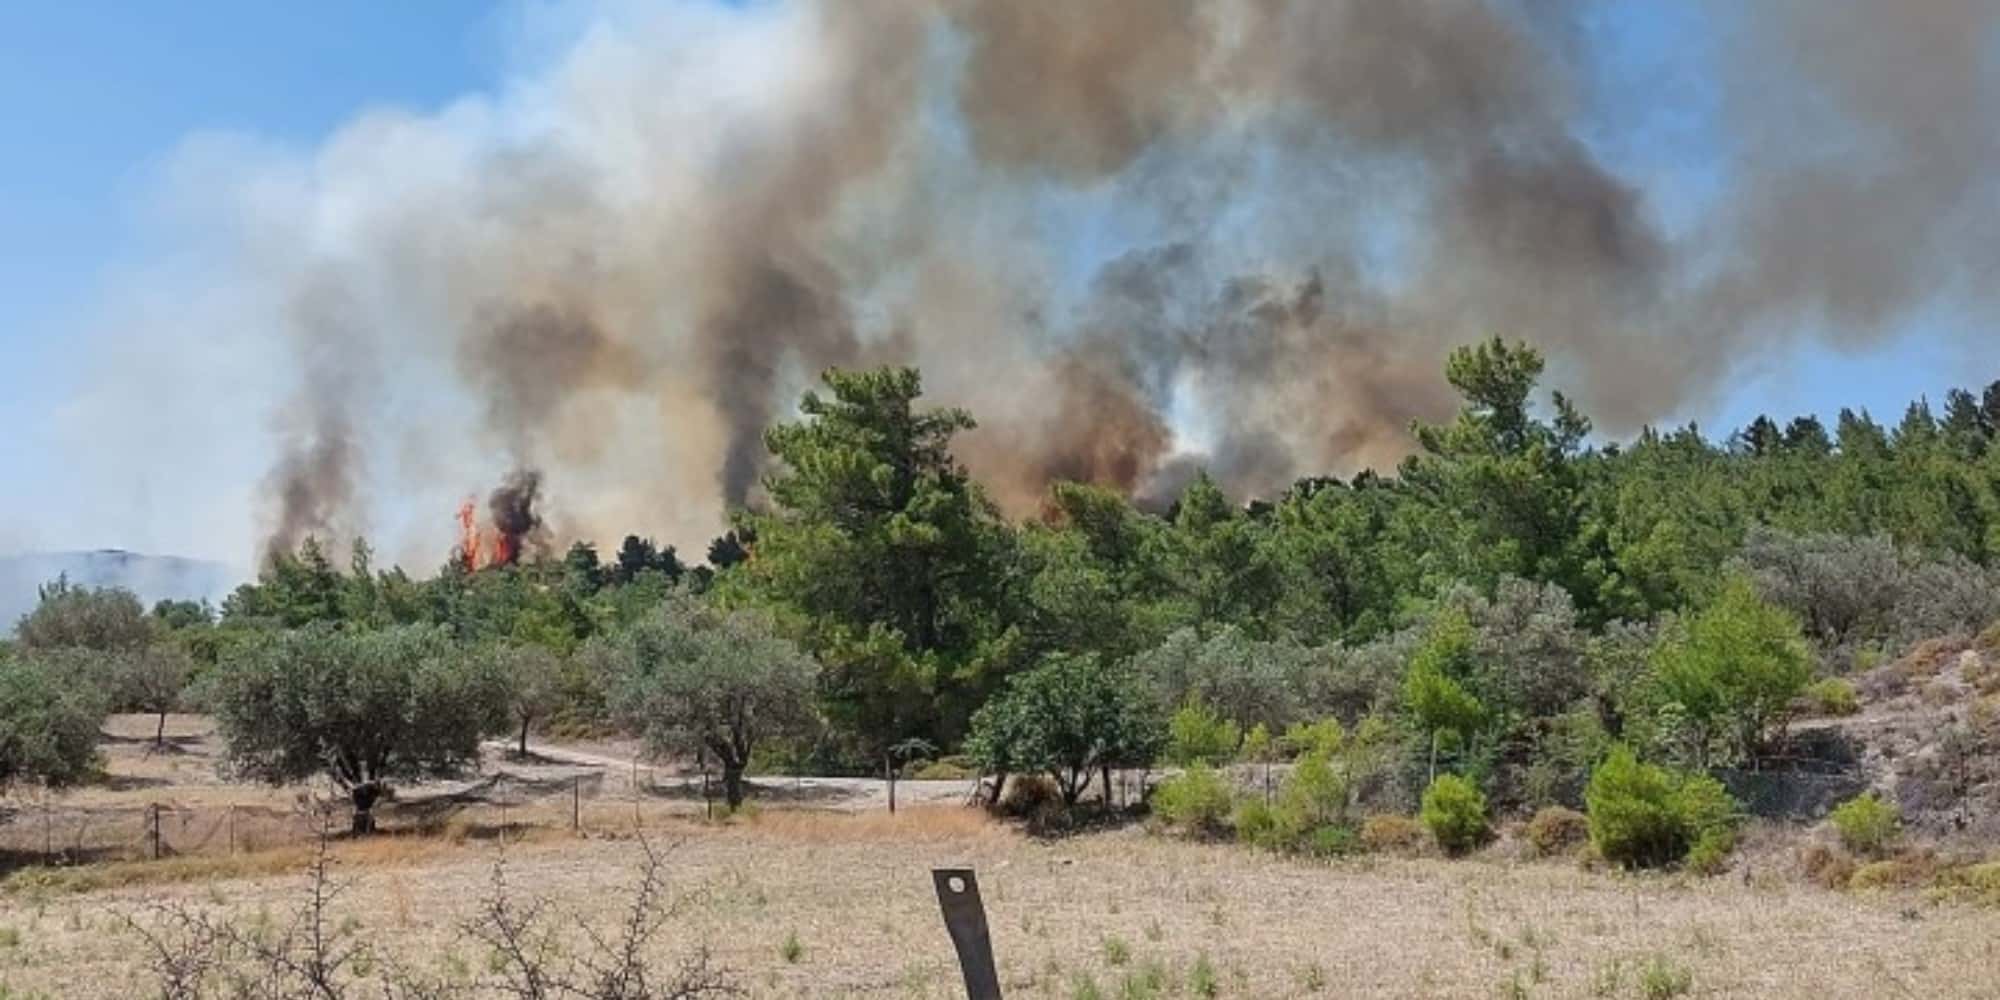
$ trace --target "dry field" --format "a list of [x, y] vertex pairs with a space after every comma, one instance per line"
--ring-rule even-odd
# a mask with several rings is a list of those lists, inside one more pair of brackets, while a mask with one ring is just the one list
[[[1175, 842], [1130, 828], [1043, 843], [969, 809], [929, 805], [895, 815], [773, 807], [729, 824], [702, 824], [681, 800], [642, 816], [648, 842], [662, 848], [678, 911], [658, 947], [663, 958], [705, 945], [754, 997], [948, 997], [962, 995], [928, 875], [931, 866], [969, 864], [979, 871], [1007, 995], [1020, 997], [1285, 996], [1480, 997], [2000, 997], [2000, 911], [1933, 904], [1914, 894], [1847, 895], [1779, 880], [1636, 878], [1581, 871], [1570, 864], [1371, 859], [1327, 865], [1273, 859], [1237, 848]], [[128, 997], [148, 994], [145, 943], [124, 918], [148, 921], [161, 901], [253, 924], [281, 921], [301, 901], [306, 848], [298, 846], [74, 869], [98, 877], [39, 880], [16, 874], [0, 903], [0, 996]], [[479, 978], [492, 957], [455, 932], [489, 893], [502, 842], [495, 830], [462, 825], [436, 835], [389, 837], [335, 846], [336, 920], [388, 960], [445, 977]], [[641, 853], [628, 828], [618, 830], [609, 800], [599, 826], [577, 836], [555, 823], [505, 838], [506, 879], [515, 898], [546, 897], [580, 949], [580, 925], [608, 927], [618, 921]], [[280, 794], [202, 784], [182, 797], [204, 796]], [[84, 796], [132, 795], [102, 788]]]

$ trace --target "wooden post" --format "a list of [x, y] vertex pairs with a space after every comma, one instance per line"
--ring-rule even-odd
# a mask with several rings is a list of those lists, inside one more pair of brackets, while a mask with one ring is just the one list
[[44, 822], [44, 864], [53, 864], [52, 829], [51, 804], [49, 786], [45, 779], [44, 784], [43, 806]]
[[572, 832], [580, 831], [580, 776], [572, 776]]
[[713, 820], [713, 803], [709, 775], [705, 759], [702, 762], [701, 785], [702, 795], [704, 802], [705, 819]]
[[889, 813], [893, 814], [897, 812], [896, 791], [896, 775], [893, 760], [893, 755], [885, 755], [885, 777], [887, 785]]
[[149, 807], [150, 829], [150, 852], [152, 860], [159, 860], [161, 856], [161, 835], [160, 806], [156, 803], [151, 803]]

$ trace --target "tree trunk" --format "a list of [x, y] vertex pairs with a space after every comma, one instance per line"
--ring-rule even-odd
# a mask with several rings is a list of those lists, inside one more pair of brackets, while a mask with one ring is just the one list
[[990, 808], [997, 808], [1001, 802], [1005, 785], [1010, 774], [1005, 770], [996, 771], [992, 793], [988, 804]]
[[350, 793], [354, 811], [351, 826], [352, 833], [358, 836], [372, 834], [376, 830], [372, 809], [382, 793], [382, 787], [376, 782], [364, 782], [353, 787]]
[[528, 755], [528, 740], [531, 717], [523, 714], [520, 727], [518, 744], [519, 756], [525, 759]]
[[1107, 813], [1117, 806], [1113, 797], [1112, 766], [1107, 762], [1101, 766], [1104, 801]]
[[156, 748], [161, 748], [165, 747], [164, 732], [165, 723], [168, 714], [166, 710], [161, 710], [158, 716], [158, 719], [154, 744]]
[[726, 802], [732, 811], [741, 806], [744, 798], [744, 787], [743, 778], [745, 769], [743, 764], [726, 759], [722, 763], [722, 775]]

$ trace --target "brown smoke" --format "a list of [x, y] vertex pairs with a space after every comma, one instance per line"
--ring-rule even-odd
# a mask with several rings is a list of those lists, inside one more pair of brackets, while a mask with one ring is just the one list
[[[360, 443], [398, 434], [365, 383], [409, 379], [382, 397], [461, 399], [495, 465], [542, 468], [564, 485], [563, 534], [692, 533], [753, 496], [765, 462], [760, 435], [827, 364], [916, 363], [939, 403], [968, 406], [981, 421], [962, 454], [1010, 511], [1034, 511], [1052, 479], [1079, 478], [1146, 495], [1171, 490], [1197, 464], [1239, 493], [1273, 493], [1297, 476], [1389, 466], [1409, 448], [1408, 422], [1450, 411], [1438, 364], [1452, 345], [1493, 333], [1534, 339], [1551, 353], [1553, 378], [1613, 432], [1699, 407], [1734, 368], [1797, 336], [1862, 346], [1943, 296], [1991, 313], [1996, 221], [1995, 6], [1975, 0], [1858, 4], [1795, 0], [1679, 6], [1707, 49], [1647, 86], [1608, 79], [1592, 56], [1616, 4], [1499, 0], [1104, 0], [1087, 4], [998, 0], [798, 1], [625, 17], [613, 10], [562, 59], [498, 98], [430, 116], [372, 116], [341, 132], [313, 162], [294, 233], [262, 234], [258, 249], [300, 256], [275, 281], [295, 304], [285, 323], [302, 374], [271, 477], [274, 545], [367, 528], [364, 482], [392, 474]], [[1687, 116], [1709, 123], [1702, 167], [1720, 179], [1662, 211], [1667, 186], [1620, 155]], [[433, 445], [406, 445], [425, 475], [491, 476], [492, 468], [426, 468]]]

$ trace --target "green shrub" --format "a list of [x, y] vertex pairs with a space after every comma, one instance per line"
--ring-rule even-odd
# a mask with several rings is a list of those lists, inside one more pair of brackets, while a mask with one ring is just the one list
[[1859, 697], [1856, 687], [1846, 679], [1837, 677], [1820, 680], [1808, 686], [1802, 696], [1807, 706], [1815, 714], [1826, 716], [1847, 716], [1855, 714], [1860, 710]]
[[1639, 977], [1640, 995], [1648, 1000], [1667, 1000], [1690, 993], [1693, 985], [1693, 977], [1691, 972], [1665, 955], [1655, 955], [1644, 966]]
[[1246, 763], [1266, 763], [1275, 759], [1277, 752], [1277, 741], [1261, 721], [1245, 733], [1238, 754], [1238, 759]]
[[1727, 869], [1729, 856], [1735, 845], [1735, 831], [1725, 826], [1711, 829], [1700, 835], [1689, 849], [1684, 864], [1689, 871], [1703, 875], [1719, 874]]
[[1302, 847], [1302, 852], [1312, 857], [1323, 858], [1341, 857], [1358, 853], [1361, 847], [1360, 839], [1352, 827], [1344, 825], [1326, 825], [1314, 829], [1305, 837]]
[[1371, 852], [1414, 853], [1422, 850], [1425, 840], [1425, 829], [1419, 821], [1407, 816], [1392, 814], [1377, 814], [1366, 817], [1360, 829], [1360, 840], [1363, 847]]
[[1594, 770], [1585, 795], [1592, 842], [1603, 858], [1626, 867], [1660, 867], [1684, 860], [1697, 842], [1709, 837], [1702, 861], [1713, 864], [1716, 850], [1726, 852], [1731, 843], [1723, 837], [1732, 828], [1736, 805], [1718, 781], [1703, 775], [1686, 775], [1638, 761], [1628, 748], [1620, 746]]
[[1489, 833], [1486, 798], [1473, 782], [1459, 775], [1445, 774], [1438, 777], [1423, 794], [1420, 813], [1421, 820], [1442, 849], [1451, 854], [1463, 853], [1477, 846], [1485, 840]]
[[1347, 740], [1346, 731], [1338, 719], [1329, 717], [1312, 723], [1295, 723], [1287, 728], [1280, 742], [1287, 751], [1296, 756], [1316, 754], [1329, 757], [1343, 749]]
[[1294, 766], [1280, 790], [1276, 807], [1277, 835], [1294, 843], [1299, 843], [1314, 830], [1325, 826], [1340, 825], [1345, 819], [1349, 789], [1349, 784], [1324, 753], [1313, 752], [1302, 757]]
[[1235, 756], [1241, 736], [1239, 727], [1200, 701], [1190, 701], [1172, 716], [1169, 722], [1166, 758], [1171, 763], [1183, 766], [1198, 764], [1216, 765], [1229, 761]]
[[1549, 806], [1537, 811], [1527, 825], [1525, 833], [1528, 842], [1538, 856], [1551, 857], [1566, 853], [1590, 839], [1589, 819], [1583, 814], [1561, 806]]
[[1277, 814], [1273, 808], [1260, 799], [1246, 798], [1238, 804], [1234, 817], [1234, 825], [1238, 839], [1247, 844], [1258, 847], [1274, 849], [1282, 847], [1278, 834]]
[[1228, 781], [1223, 775], [1205, 764], [1195, 764], [1182, 773], [1164, 781], [1154, 793], [1152, 805], [1154, 812], [1170, 825], [1198, 833], [1211, 835], [1224, 829], [1231, 812], [1234, 795]]
[[1851, 851], [1864, 855], [1877, 856], [1892, 843], [1899, 833], [1900, 815], [1896, 806], [1870, 791], [1848, 801], [1831, 811], [1830, 819], [1843, 845]]
[[910, 776], [916, 780], [969, 780], [979, 777], [978, 768], [970, 759], [962, 756], [949, 756], [938, 760], [925, 762], [913, 770]]

